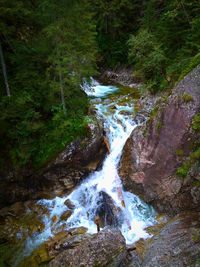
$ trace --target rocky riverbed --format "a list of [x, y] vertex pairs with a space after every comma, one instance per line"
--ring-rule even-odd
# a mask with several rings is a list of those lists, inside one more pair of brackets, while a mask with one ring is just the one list
[[[124, 216], [122, 211], [123, 207], [118, 208], [115, 201], [104, 190], [99, 193], [101, 200], [96, 215], [100, 216], [100, 225], [106, 229], [94, 234], [89, 233], [87, 227], [70, 227], [72, 215], [76, 209], [76, 205], [68, 199], [49, 201], [44, 205], [34, 199], [45, 197], [62, 196], [71, 192], [88, 174], [92, 173], [100, 167], [106, 152], [103, 134], [103, 127], [100, 121], [90, 126], [91, 137], [69, 144], [63, 152], [45, 168], [39, 172], [40, 176], [30, 176], [33, 180], [32, 187], [26, 187], [22, 181], [20, 189], [12, 192], [12, 188], [16, 182], [17, 172], [8, 174], [9, 188], [4, 183], [5, 190], [4, 194], [10, 198], [9, 203], [15, 203], [0, 210], [0, 266], [121, 266], [166, 267], [183, 266], [200, 267], [200, 189], [199, 182], [200, 172], [198, 161], [194, 162], [185, 178], [177, 176], [177, 168], [187, 159], [191, 152], [191, 145], [195, 146], [198, 142], [199, 134], [192, 130], [192, 122], [195, 114], [199, 113], [200, 103], [200, 67], [199, 67], [189, 74], [169, 93], [153, 96], [148, 93], [142, 95], [128, 85], [133, 84], [132, 71], [128, 72], [124, 81], [123, 75], [112, 74], [112, 80], [127, 86], [122, 90], [122, 94], [118, 104], [122, 106], [128, 101], [135, 110], [120, 110], [122, 116], [129, 116], [139, 124], [134, 130], [126, 142], [119, 165], [119, 171], [124, 187], [129, 191], [138, 195], [146, 202], [152, 204], [159, 213], [165, 213], [156, 217], [154, 223], [146, 227], [145, 231], [150, 234], [148, 238], [142, 238], [128, 246], [124, 237], [121, 232], [113, 227], [119, 217]], [[114, 102], [117, 98], [114, 94], [112, 98], [102, 100], [110, 107], [107, 111], [113, 117], [117, 108]], [[139, 201], [136, 208], [145, 210], [146, 206]], [[32, 254], [30, 248], [37, 239], [38, 244]], [[101, 102], [101, 99], [93, 99], [93, 106]], [[49, 238], [45, 239], [43, 233], [50, 230]], [[111, 214], [105, 225], [107, 213]], [[79, 203], [84, 206], [86, 198]], [[30, 200], [24, 202], [25, 198]], [[36, 238], [40, 235], [40, 240]], [[133, 228], [137, 226], [133, 224]]]

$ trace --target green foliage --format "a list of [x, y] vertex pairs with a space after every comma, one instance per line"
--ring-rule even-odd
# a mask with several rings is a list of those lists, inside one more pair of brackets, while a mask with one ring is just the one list
[[162, 126], [162, 122], [160, 121], [158, 121], [156, 125], [156, 129], [159, 131], [160, 130]]
[[197, 232], [198, 233], [193, 236], [193, 240], [196, 244], [197, 243], [200, 241], [200, 230]]
[[[95, 69], [95, 56], [97, 52], [95, 26], [91, 21], [91, 13], [88, 7], [87, 1], [72, 1], [67, 0], [55, 1], [23, 1], [0, 0], [1, 5], [0, 20], [1, 31], [0, 38], [4, 54], [11, 93], [10, 99], [5, 96], [5, 90], [0, 90], [0, 123], [1, 165], [4, 158], [16, 165], [39, 165], [53, 157], [69, 142], [87, 134], [86, 126], [87, 122], [85, 118], [88, 108], [88, 102], [87, 97], [80, 88], [83, 77], [87, 78], [97, 73]], [[66, 108], [66, 116], [62, 112], [60, 73], [62, 77], [62, 83]], [[0, 79], [1, 88], [5, 87], [1, 74]]]
[[196, 114], [193, 118], [192, 125], [192, 129], [195, 131], [199, 131], [200, 133], [200, 113]]
[[134, 31], [138, 28], [138, 24], [140, 17], [140, 12], [138, 12], [142, 6], [141, 1], [137, 0], [132, 1], [130, 0], [89, 0], [90, 5], [93, 13], [93, 17], [96, 25], [97, 33], [97, 40], [99, 49], [99, 53], [98, 60], [99, 65], [108, 66], [114, 68], [120, 64], [127, 64], [127, 59], [128, 51], [126, 42], [127, 42], [130, 33]]
[[192, 96], [185, 93], [183, 93], [182, 98], [185, 103], [187, 103], [193, 101], [194, 101], [194, 100]]
[[200, 53], [199, 53], [193, 57], [190, 61], [189, 65], [183, 70], [178, 80], [179, 80], [179, 81], [183, 78], [192, 70], [197, 66], [200, 64]]
[[158, 115], [158, 107], [155, 107], [155, 108], [151, 110], [150, 115], [151, 120], [152, 119]]
[[187, 160], [182, 163], [182, 166], [177, 169], [177, 175], [179, 175], [181, 177], [185, 177], [188, 173], [188, 172], [195, 163], [198, 162], [200, 163], [200, 147], [197, 147], [190, 155], [187, 159]]
[[142, 80], [148, 83], [149, 88], [150, 88], [155, 92], [159, 90], [159, 86], [163, 87], [164, 87], [164, 82], [161, 86], [160, 82], [161, 77], [165, 77], [165, 72], [166, 58], [162, 49], [161, 46], [153, 35], [147, 30], [142, 30], [135, 36], [131, 36], [128, 42], [129, 48], [129, 59], [131, 63], [135, 63], [135, 68], [140, 71]]
[[181, 177], [183, 177], [187, 176], [188, 172], [188, 171], [181, 167], [180, 166], [177, 170], [177, 175]]
[[199, 58], [200, 45], [199, 47], [200, 27], [200, 22], [199, 18], [200, 6], [198, 0], [170, 1], [151, 0], [146, 2], [142, 8], [144, 9], [139, 31], [132, 36], [130, 38], [128, 42], [130, 50], [129, 51], [129, 61], [134, 64], [142, 79], [147, 85], [147, 87], [150, 91], [155, 92], [159, 90], [163, 90], [168, 87], [173, 87], [178, 80], [182, 79], [185, 75], [199, 64], [200, 64]]
[[176, 150], [176, 155], [180, 157], [181, 159], [183, 157], [184, 153], [184, 151], [180, 149], [178, 150]]

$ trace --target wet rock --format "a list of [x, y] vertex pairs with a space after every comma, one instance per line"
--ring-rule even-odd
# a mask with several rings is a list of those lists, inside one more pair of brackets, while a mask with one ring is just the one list
[[162, 267], [175, 267], [173, 266], [181, 267], [185, 266], [196, 267], [200, 266], [198, 262], [200, 254], [200, 235], [199, 231], [200, 227], [200, 212], [185, 212], [176, 216], [172, 219], [159, 230], [152, 238], [144, 240], [145, 239], [141, 239], [135, 244], [137, 249], [129, 254], [128, 262], [124, 266], [122, 262], [122, 267], [153, 267], [157, 266]]
[[119, 67], [121, 68], [119, 68], [115, 70], [110, 70], [104, 71], [101, 77], [99, 78], [105, 82], [106, 81], [111, 81], [115, 83], [117, 83], [124, 86], [132, 86], [134, 84], [135, 86], [133, 87], [137, 87], [139, 85], [136, 83], [134, 83], [133, 68], [128, 68], [130, 69]]
[[199, 266], [196, 265], [200, 255], [200, 240], [195, 243], [194, 238], [198, 234], [200, 227], [200, 213], [184, 213], [177, 216], [164, 227], [158, 235], [152, 238], [151, 242], [147, 245], [146, 250], [144, 261], [142, 266], [154, 267], [155, 266], [171, 267], [178, 266]]
[[[21, 242], [25, 241], [27, 237], [32, 235], [35, 233], [40, 233], [44, 230], [45, 226], [42, 219], [42, 212], [46, 211], [45, 207], [38, 207], [35, 202], [31, 203], [26, 203], [18, 202], [8, 207], [4, 208], [0, 210], [0, 243], [8, 242], [12, 244], [17, 244], [20, 240]], [[28, 204], [32, 209], [27, 210]]]
[[30, 266], [38, 266], [43, 263], [43, 264], [48, 262], [52, 259], [56, 257], [59, 253], [66, 249], [72, 248], [77, 246], [82, 242], [89, 238], [92, 235], [86, 234], [87, 230], [86, 228], [82, 227], [78, 228], [75, 228], [60, 232], [55, 235], [49, 240], [43, 243], [39, 248], [35, 250], [29, 258], [20, 263], [21, 265], [19, 266], [27, 266], [31, 264], [33, 264]]
[[101, 228], [103, 228], [107, 225], [113, 226], [115, 227], [119, 225], [120, 223], [120, 216], [122, 219], [122, 216], [120, 208], [116, 207], [112, 199], [106, 192], [102, 191], [99, 194], [100, 199], [97, 203], [98, 207], [96, 211], [96, 216], [99, 217], [99, 224]]
[[[185, 158], [190, 154], [191, 150], [192, 141], [197, 139], [196, 135], [191, 130], [191, 125], [194, 115], [199, 112], [200, 104], [200, 85], [199, 81], [200, 77], [200, 66], [185, 77], [173, 90], [171, 95], [161, 104], [153, 116], [145, 123], [135, 128], [125, 145], [122, 155], [119, 167], [119, 171], [124, 187], [128, 190], [139, 195], [148, 203], [152, 204], [158, 211], [167, 213], [173, 215], [185, 210], [195, 209], [200, 210], [200, 187], [195, 186], [195, 175], [189, 175], [186, 179], [182, 179], [176, 175], [177, 168], [181, 166], [182, 161], [176, 152], [181, 150]], [[193, 101], [186, 102], [182, 99], [183, 94], [191, 95]], [[196, 171], [196, 177], [200, 176]]]
[[124, 110], [123, 110], [119, 112], [120, 115], [124, 115], [131, 116], [132, 114], [132, 112]]
[[52, 218], [52, 222], [54, 223], [58, 221], [58, 218], [55, 214]]
[[90, 267], [97, 266], [119, 266], [121, 261], [126, 257], [125, 240], [120, 231], [108, 229], [103, 231], [102, 231], [97, 234], [93, 235], [78, 246], [73, 249], [69, 249], [65, 250], [59, 254], [56, 258], [51, 261], [48, 266], [50, 267], [63, 266], [86, 266]]
[[61, 220], [65, 220], [65, 221], [72, 215], [72, 211], [70, 210], [68, 210], [64, 212], [60, 217]]
[[68, 199], [63, 203], [71, 210], [73, 210], [75, 207], [75, 205]]

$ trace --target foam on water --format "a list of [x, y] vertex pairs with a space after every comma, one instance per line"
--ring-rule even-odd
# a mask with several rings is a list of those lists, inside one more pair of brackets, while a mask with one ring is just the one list
[[[44, 215], [45, 230], [42, 233], [32, 237], [27, 240], [27, 245], [25, 255], [28, 255], [34, 248], [53, 236], [52, 227], [52, 217], [55, 215], [59, 217], [64, 211], [68, 209], [64, 203], [67, 198], [76, 206], [67, 222], [66, 229], [82, 226], [88, 228], [88, 233], [97, 233], [97, 227], [94, 221], [101, 196], [100, 192], [104, 191], [112, 198], [115, 206], [121, 210], [117, 216], [119, 223], [116, 227], [122, 231], [122, 233], [126, 239], [127, 244], [132, 244], [140, 238], [145, 238], [149, 236], [143, 229], [155, 223], [155, 218], [156, 214], [152, 207], [149, 206], [142, 201], [135, 195], [129, 192], [123, 191], [117, 169], [123, 147], [127, 139], [134, 128], [137, 127], [132, 117], [120, 114], [120, 111], [133, 111], [133, 107], [128, 105], [128, 103], [123, 106], [115, 103], [115, 108], [110, 113], [110, 108], [113, 103], [107, 102], [100, 98], [110, 94], [119, 89], [113, 86], [103, 86], [94, 80], [92, 81], [92, 87], [85, 82], [84, 83], [83, 88], [89, 96], [97, 97], [95, 107], [97, 109], [98, 113], [104, 120], [104, 126], [108, 131], [107, 136], [109, 140], [111, 150], [111, 154], [107, 155], [102, 166], [101, 170], [95, 172], [82, 182], [82, 184], [69, 195], [62, 198], [58, 197], [52, 200], [40, 200], [38, 204], [46, 206], [50, 212], [50, 216]], [[122, 192], [126, 207], [125, 209], [121, 204], [121, 200], [118, 194], [117, 185], [121, 187]], [[56, 226], [62, 225], [65, 222], [59, 221]], [[131, 231], [128, 226], [127, 221], [129, 221], [131, 225]]]

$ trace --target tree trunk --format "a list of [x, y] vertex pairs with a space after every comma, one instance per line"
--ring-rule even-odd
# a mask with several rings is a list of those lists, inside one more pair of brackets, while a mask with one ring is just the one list
[[4, 59], [3, 52], [1, 44], [1, 41], [0, 44], [0, 53], [2, 68], [4, 79], [6, 88], [7, 96], [11, 97], [10, 96], [10, 91], [7, 78], [6, 67]]

